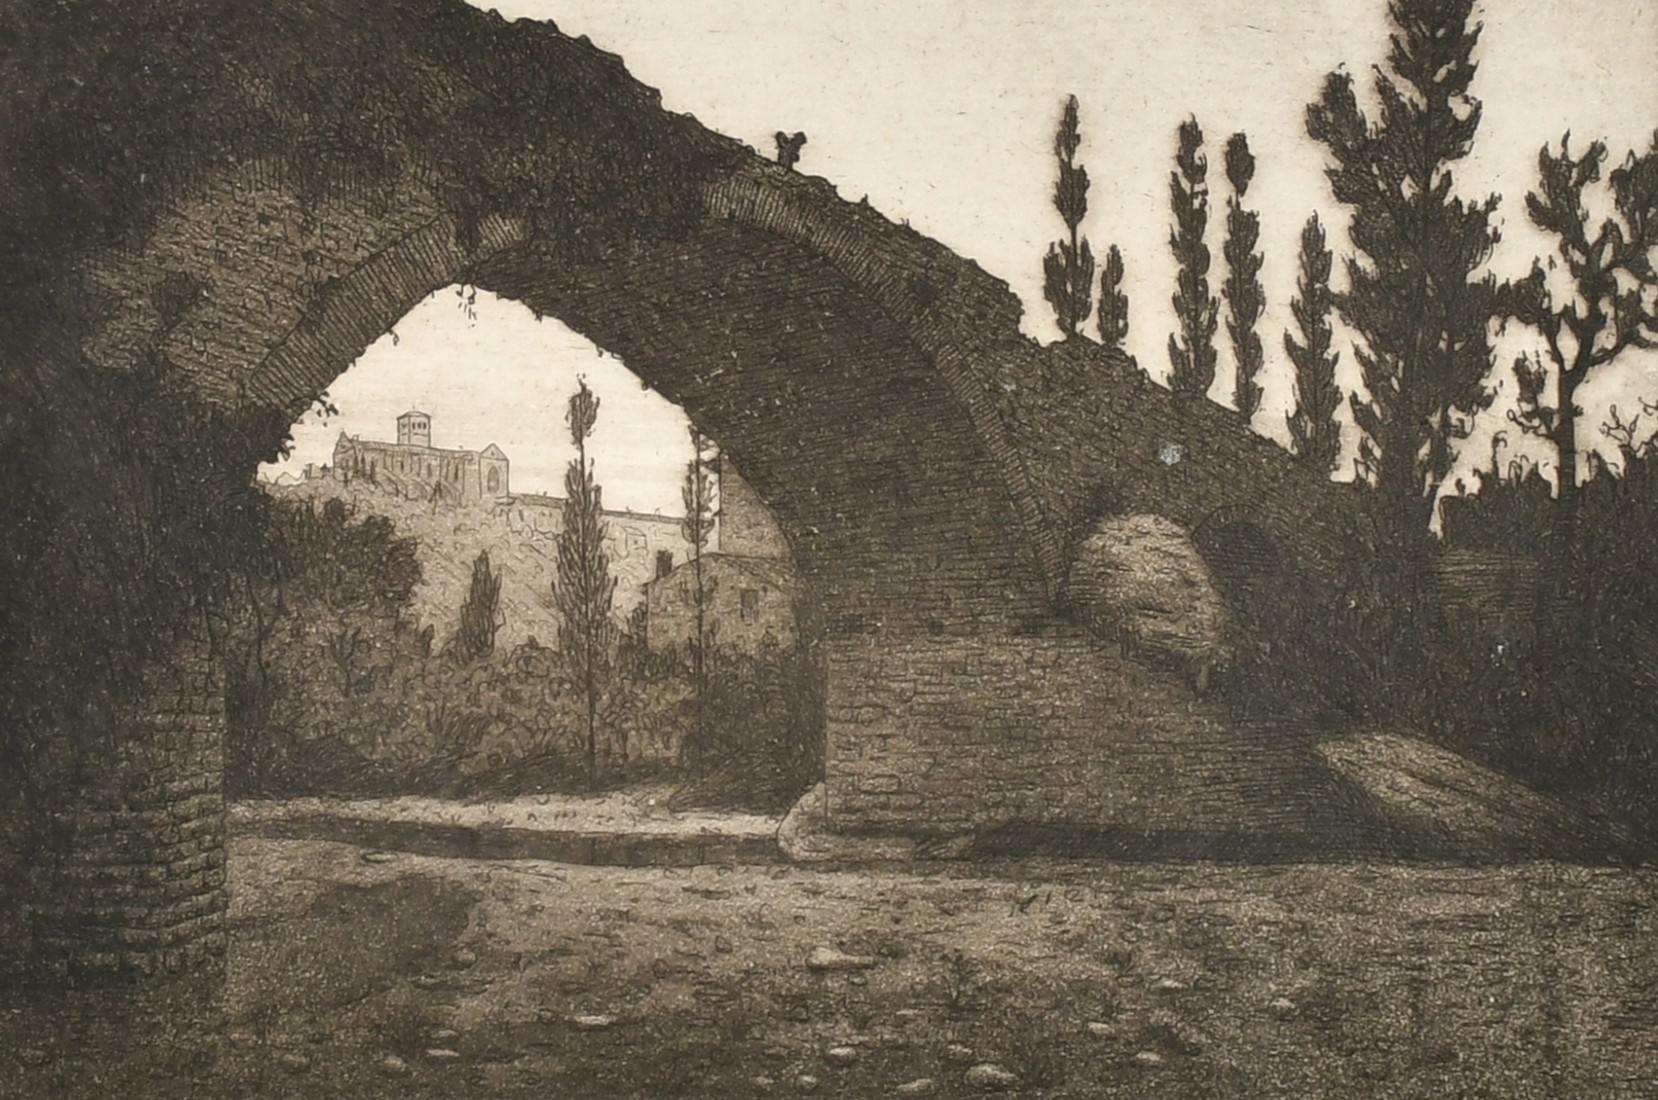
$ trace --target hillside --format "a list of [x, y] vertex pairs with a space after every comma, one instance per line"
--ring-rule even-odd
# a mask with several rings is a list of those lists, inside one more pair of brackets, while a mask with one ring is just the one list
[[[433, 625], [438, 647], [452, 634], [469, 586], [474, 559], [480, 551], [488, 551], [493, 568], [502, 575], [501, 608], [505, 621], [497, 636], [497, 645], [511, 648], [535, 636], [543, 645], [555, 643], [558, 619], [552, 600], [557, 554], [557, 513], [542, 509], [523, 520], [509, 507], [450, 507], [403, 499], [364, 482], [346, 483], [323, 479], [289, 484], [265, 484], [261, 487], [275, 499], [318, 502], [340, 498], [357, 516], [382, 515], [392, 520], [399, 534], [416, 539], [423, 579], [413, 593], [412, 617], [421, 625]], [[643, 599], [643, 586], [653, 575], [661, 530], [672, 521], [630, 522], [626, 515], [613, 515], [608, 523], [612, 573], [617, 577], [616, 618], [620, 624]], [[676, 563], [685, 560], [683, 548], [671, 548]]]

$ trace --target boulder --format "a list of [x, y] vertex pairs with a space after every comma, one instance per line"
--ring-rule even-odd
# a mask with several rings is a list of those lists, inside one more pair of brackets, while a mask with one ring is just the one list
[[1067, 588], [1067, 600], [1095, 635], [1191, 670], [1202, 678], [1208, 669], [1228, 665], [1231, 655], [1226, 637], [1227, 614], [1206, 565], [1183, 528], [1169, 520], [1155, 515], [1107, 516], [1081, 544], [1074, 559]]
[[1454, 752], [1411, 737], [1392, 734], [1366, 734], [1323, 742], [1316, 747], [1321, 758], [1358, 793], [1361, 806], [1385, 825], [1398, 843], [1419, 853], [1476, 860], [1499, 858], [1605, 858], [1629, 850], [1630, 839], [1612, 827]]
[[780, 824], [776, 835], [779, 848], [785, 857], [795, 862], [813, 862], [834, 858], [834, 845], [828, 833], [828, 804], [826, 784], [820, 781], [796, 802]]

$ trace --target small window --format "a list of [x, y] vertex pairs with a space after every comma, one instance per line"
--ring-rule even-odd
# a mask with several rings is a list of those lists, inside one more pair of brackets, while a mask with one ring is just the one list
[[659, 578], [668, 576], [673, 571], [673, 553], [669, 550], [659, 550], [656, 554], [656, 564], [655, 575]]
[[757, 620], [759, 607], [759, 590], [745, 588], [740, 591], [740, 598], [741, 620], [746, 623], [752, 623]]

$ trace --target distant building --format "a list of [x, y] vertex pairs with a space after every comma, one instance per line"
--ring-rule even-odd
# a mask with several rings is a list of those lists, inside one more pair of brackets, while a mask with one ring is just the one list
[[[798, 588], [792, 565], [788, 561], [714, 553], [701, 556], [705, 627], [711, 644], [753, 653], [770, 643], [789, 646], [795, 639], [794, 599]], [[648, 648], [660, 652], [687, 647], [695, 641], [697, 624], [696, 565], [688, 561], [646, 586]]]
[[397, 443], [369, 440], [340, 434], [333, 453], [332, 476], [342, 482], [367, 481], [394, 495], [413, 500], [424, 500], [457, 505], [472, 505], [497, 501], [510, 496], [508, 458], [494, 443], [480, 451], [434, 448], [431, 444], [431, 417], [424, 412], [410, 411], [397, 418]]
[[[798, 585], [788, 544], [774, 518], [727, 457], [720, 455], [716, 467], [717, 489], [714, 539], [701, 557], [701, 575], [704, 624], [712, 644], [754, 653], [769, 643], [792, 645], [795, 638], [795, 601]], [[697, 617], [697, 568], [688, 556], [668, 570], [666, 561], [645, 588], [648, 647], [659, 652], [685, 647], [695, 641]]]
[[[368, 486], [392, 496], [445, 509], [478, 509], [503, 522], [509, 535], [531, 545], [552, 543], [563, 529], [565, 500], [556, 496], [511, 493], [508, 458], [494, 443], [480, 451], [432, 447], [432, 416], [414, 409], [396, 419], [396, 443], [340, 434], [330, 466], [306, 466], [304, 481], [328, 479]], [[728, 458], [716, 459], [716, 510], [713, 534], [703, 554], [705, 616], [718, 643], [753, 650], [770, 638], [784, 645], [794, 640], [793, 604], [796, 586], [789, 546], [774, 518]], [[695, 594], [688, 565], [691, 555], [679, 517], [607, 509], [603, 514], [606, 552], [617, 583], [615, 602], [620, 617], [643, 601], [648, 605], [647, 638], [653, 650], [682, 646], [695, 630]]]

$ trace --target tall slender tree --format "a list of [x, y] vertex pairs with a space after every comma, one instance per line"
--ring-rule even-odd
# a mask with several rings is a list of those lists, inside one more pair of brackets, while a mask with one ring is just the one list
[[693, 703], [699, 744], [706, 744], [706, 704], [708, 683], [707, 668], [708, 633], [707, 608], [709, 593], [704, 570], [704, 555], [714, 531], [714, 480], [711, 470], [716, 445], [693, 424], [690, 430], [692, 456], [687, 465], [681, 493], [685, 512], [681, 527], [682, 536], [690, 548], [694, 633], [690, 645], [692, 668]]
[[1259, 237], [1259, 213], [1242, 206], [1255, 171], [1255, 159], [1249, 150], [1246, 135], [1241, 132], [1231, 135], [1225, 151], [1226, 172], [1233, 191], [1228, 201], [1227, 236], [1223, 251], [1229, 269], [1223, 290], [1229, 309], [1227, 325], [1235, 356], [1234, 405], [1247, 424], [1259, 407], [1263, 390], [1257, 379], [1263, 363], [1263, 349], [1255, 328], [1265, 307], [1260, 275], [1264, 257], [1255, 250]]
[[474, 560], [468, 595], [462, 606], [458, 628], [449, 645], [450, 653], [462, 662], [480, 659], [493, 653], [496, 633], [503, 623], [499, 613], [499, 600], [502, 576], [493, 571], [487, 549], [479, 552]]
[[1067, 99], [1054, 143], [1058, 172], [1054, 193], [1054, 203], [1067, 229], [1067, 238], [1052, 244], [1044, 262], [1045, 295], [1055, 312], [1057, 322], [1064, 337], [1068, 339], [1079, 335], [1092, 309], [1092, 291], [1095, 263], [1089, 244], [1080, 234], [1080, 227], [1087, 211], [1088, 173], [1075, 159], [1080, 140], [1077, 98], [1073, 95]]
[[1178, 393], [1206, 395], [1214, 380], [1216, 356], [1213, 339], [1217, 323], [1218, 302], [1210, 293], [1207, 279], [1211, 255], [1204, 241], [1208, 215], [1207, 158], [1201, 151], [1204, 136], [1194, 117], [1179, 125], [1176, 169], [1170, 173], [1171, 208], [1176, 221], [1169, 242], [1179, 268], [1177, 290], [1172, 299], [1180, 331], [1170, 336], [1168, 348], [1171, 365], [1170, 387]]
[[1323, 227], [1316, 213], [1309, 218], [1301, 234], [1297, 296], [1290, 305], [1301, 334], [1301, 342], [1286, 331], [1283, 344], [1295, 370], [1295, 408], [1287, 419], [1296, 455], [1308, 466], [1326, 477], [1335, 471], [1341, 454], [1341, 427], [1336, 415], [1343, 398], [1335, 376], [1340, 354], [1332, 349], [1330, 276], [1333, 262]]
[[1327, 148], [1334, 162], [1327, 170], [1336, 199], [1353, 209], [1349, 235], [1358, 254], [1346, 261], [1348, 290], [1336, 298], [1339, 311], [1360, 337], [1356, 350], [1368, 399], [1352, 398], [1355, 420], [1362, 432], [1361, 466], [1377, 488], [1378, 535], [1397, 562], [1424, 553], [1435, 502], [1474, 415], [1491, 402], [1484, 383], [1493, 365], [1487, 326], [1502, 307], [1493, 276], [1481, 273], [1498, 237], [1490, 222], [1499, 198], [1470, 203], [1453, 196], [1452, 166], [1469, 153], [1480, 122], [1481, 104], [1468, 92], [1476, 67], [1471, 58], [1482, 28], [1469, 22], [1473, 0], [1390, 0], [1389, 13], [1395, 28], [1387, 63], [1374, 77], [1381, 114], [1372, 121], [1359, 106], [1350, 74], [1332, 72], [1306, 115], [1308, 134]]
[[[1102, 343], [1127, 354], [1125, 345], [1129, 330], [1129, 300], [1121, 285], [1125, 272], [1122, 256], [1117, 245], [1111, 244], [1108, 250], [1102, 273], [1098, 314], [1098, 321]], [[1134, 357], [1128, 356], [1132, 364]]]
[[562, 528], [557, 543], [555, 602], [561, 615], [558, 636], [565, 663], [584, 702], [584, 728], [589, 786], [597, 786], [598, 709], [610, 674], [617, 631], [612, 617], [615, 582], [604, 545], [608, 529], [603, 517], [602, 494], [586, 451], [586, 441], [593, 432], [601, 401], [582, 380], [569, 402], [566, 419], [577, 454], [566, 470]]

